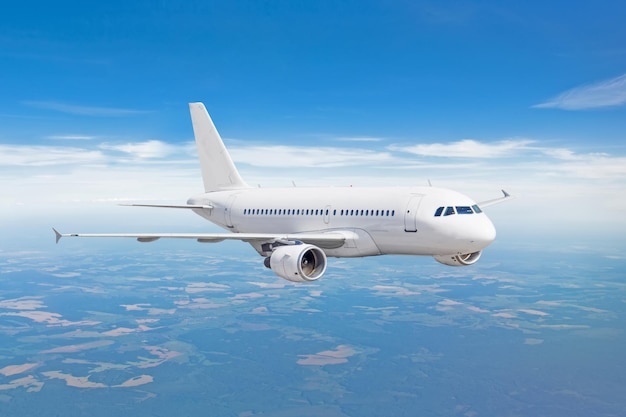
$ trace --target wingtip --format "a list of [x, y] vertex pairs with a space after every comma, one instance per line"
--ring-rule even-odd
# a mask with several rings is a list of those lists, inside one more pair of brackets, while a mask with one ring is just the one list
[[63, 236], [60, 232], [53, 227], [54, 228], [52, 228], [55, 234], [56, 241], [57, 245], [58, 243], [61, 239]]
[[510, 197], [510, 194], [503, 189], [501, 190], [505, 198], [506, 197]]

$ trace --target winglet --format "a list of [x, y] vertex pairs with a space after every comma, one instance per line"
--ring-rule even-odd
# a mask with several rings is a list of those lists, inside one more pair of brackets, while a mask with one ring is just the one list
[[61, 239], [63, 236], [60, 232], [53, 227], [54, 228], [52, 228], [55, 234], [56, 240], [57, 245], [58, 243]]
[[498, 204], [502, 202], [507, 201], [513, 198], [515, 198], [509, 194], [509, 193], [502, 189], [503, 196], [498, 198], [481, 202], [478, 203], [478, 207], [482, 208], [493, 205]]

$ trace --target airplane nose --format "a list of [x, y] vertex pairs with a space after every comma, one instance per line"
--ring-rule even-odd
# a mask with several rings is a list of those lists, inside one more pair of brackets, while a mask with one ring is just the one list
[[484, 217], [476, 226], [477, 226], [473, 231], [473, 242], [479, 245], [483, 248], [487, 246], [492, 243], [495, 239], [496, 235], [496, 231], [494, 226], [490, 219], [485, 216]]

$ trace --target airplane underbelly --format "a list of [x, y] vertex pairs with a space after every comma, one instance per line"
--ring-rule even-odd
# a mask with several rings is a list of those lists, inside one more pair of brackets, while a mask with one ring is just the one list
[[437, 252], [436, 245], [433, 240], [429, 238], [427, 233], [416, 233], [406, 232], [402, 234], [395, 233], [391, 233], [387, 231], [372, 232], [373, 238], [376, 242], [380, 250], [381, 254], [419, 255], [431, 255]]
[[358, 237], [354, 239], [347, 239], [342, 247], [331, 249], [323, 249], [327, 256], [334, 257], [355, 257], [374, 256], [382, 254], [376, 243], [369, 233], [362, 229], [341, 229], [356, 234]]

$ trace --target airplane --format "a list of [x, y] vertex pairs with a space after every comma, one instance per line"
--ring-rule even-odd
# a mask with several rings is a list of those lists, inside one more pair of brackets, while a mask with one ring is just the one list
[[131, 206], [188, 209], [229, 232], [225, 233], [127, 233], [105, 234], [61, 233], [53, 228], [57, 244], [62, 237], [105, 237], [134, 238], [141, 242], [151, 242], [164, 238], [194, 239], [201, 243], [237, 240], [249, 243], [264, 259], [264, 265], [280, 277], [293, 282], [310, 282], [322, 278], [327, 268], [327, 257], [361, 257], [393, 254], [431, 256], [440, 263], [451, 266], [467, 266], [477, 262], [485, 248], [494, 241], [496, 234], [495, 226], [481, 209], [513, 198], [502, 189], [503, 196], [478, 203], [456, 191], [430, 186], [374, 188], [366, 187], [309, 187], [263, 188], [249, 186], [240, 175], [203, 103], [197, 102], [189, 105], [205, 193], [192, 197], [183, 205], [143, 204], [127, 204]]

